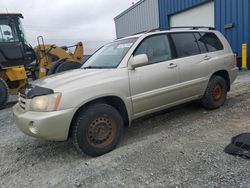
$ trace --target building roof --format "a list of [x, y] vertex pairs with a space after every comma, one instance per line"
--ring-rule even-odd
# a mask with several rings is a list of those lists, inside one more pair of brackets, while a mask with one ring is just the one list
[[130, 7], [126, 10], [124, 11], [114, 18], [114, 20], [118, 19], [119, 18], [133, 9], [138, 6], [145, 1], [147, 0], [141, 0], [139, 1]]
[[23, 18], [23, 15], [20, 13], [0, 13], [0, 17], [4, 17], [2, 16], [7, 17], [7, 16], [14, 17], [18, 17]]

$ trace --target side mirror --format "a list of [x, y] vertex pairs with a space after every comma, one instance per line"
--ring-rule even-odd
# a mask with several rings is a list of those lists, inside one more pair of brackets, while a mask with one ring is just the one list
[[131, 65], [131, 69], [135, 69], [135, 68], [143, 66], [148, 64], [148, 58], [146, 54], [139, 54], [141, 55], [137, 55], [132, 58]]

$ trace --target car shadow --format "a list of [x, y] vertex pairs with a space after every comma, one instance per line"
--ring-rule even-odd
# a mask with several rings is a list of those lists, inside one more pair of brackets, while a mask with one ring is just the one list
[[178, 126], [185, 126], [185, 122], [177, 125], [174, 122], [177, 120], [179, 120], [188, 116], [191, 117], [190, 115], [203, 113], [204, 111], [208, 111], [201, 107], [201, 105], [197, 102], [190, 102], [192, 103], [188, 103], [177, 106], [151, 114], [135, 120], [132, 123], [130, 127], [126, 127], [125, 130], [123, 141], [122, 140], [121, 146], [126, 146], [126, 145], [131, 143], [130, 140], [140, 139], [143, 139], [148, 136], [162, 131], [163, 130], [175, 128]]

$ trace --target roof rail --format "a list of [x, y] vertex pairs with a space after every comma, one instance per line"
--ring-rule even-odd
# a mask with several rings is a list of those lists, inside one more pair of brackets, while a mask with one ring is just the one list
[[187, 29], [187, 28], [191, 30], [206, 29], [211, 30], [215, 30], [215, 28], [214, 27], [202, 26], [179, 26], [175, 27], [171, 27], [168, 29]]
[[148, 30], [146, 30], [132, 34], [131, 36], [132, 36], [140, 34], [145, 34], [156, 31], [162, 31], [158, 28], [154, 29]]
[[[174, 29], [186, 29], [195, 30], [202, 29], [215, 30], [215, 28], [214, 27], [204, 26], [177, 26], [175, 27], [170, 27], [167, 29], [165, 29], [157, 28], [145, 31], [146, 30], [136, 33], [132, 34], [131, 36], [137, 35], [140, 34], [145, 34], [157, 31], [164, 31]], [[119, 39], [124, 37], [119, 37], [121, 38], [116, 38]]]
[[148, 33], [158, 31], [163, 31], [159, 28], [154, 28], [156, 29], [152, 29], [145, 32], [146, 33]]
[[132, 36], [136, 35], [143, 34], [147, 33], [149, 31], [140, 31], [142, 32], [138, 32], [127, 36], [119, 37], [115, 38], [118, 39], [120, 39], [125, 37]]

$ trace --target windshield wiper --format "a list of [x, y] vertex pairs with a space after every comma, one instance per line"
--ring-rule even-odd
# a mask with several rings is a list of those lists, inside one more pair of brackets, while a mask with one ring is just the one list
[[105, 67], [99, 66], [86, 66], [88, 67], [83, 67], [83, 69], [96, 69], [94, 68], [100, 69]]
[[113, 68], [115, 67], [111, 67], [97, 66], [86, 66], [88, 67], [83, 67], [83, 69], [106, 69]]

